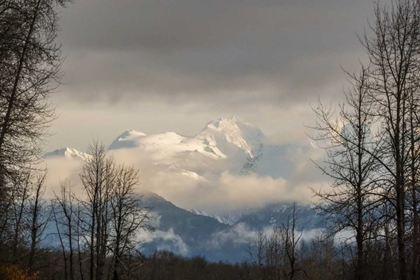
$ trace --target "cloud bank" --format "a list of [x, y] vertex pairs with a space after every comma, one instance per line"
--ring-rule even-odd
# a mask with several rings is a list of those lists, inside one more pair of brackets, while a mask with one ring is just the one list
[[228, 108], [259, 104], [288, 106], [304, 102], [309, 98], [315, 100], [319, 94], [332, 95], [341, 89], [341, 83], [345, 82], [345, 76], [340, 70], [340, 64], [354, 70], [364, 53], [354, 32], [362, 33], [368, 17], [373, 15], [373, 5], [368, 1], [321, 0], [277, 1], [270, 0], [252, 1], [223, 1], [219, 0], [203, 1], [182, 0], [174, 2], [169, 0], [150, 1], [146, 0], [137, 1], [85, 0], [78, 1], [63, 12], [60, 37], [67, 59], [63, 66], [66, 77], [65, 92], [78, 102], [95, 103], [102, 101], [112, 104], [116, 102], [150, 101], [174, 104], [190, 103], [223, 106]]
[[[262, 207], [268, 204], [283, 201], [297, 201], [301, 203], [307, 203], [313, 198], [312, 188], [317, 189], [328, 184], [309, 158], [322, 161], [323, 153], [320, 149], [306, 148], [298, 148], [289, 153], [291, 166], [286, 167], [291, 170], [287, 176], [280, 177], [262, 176], [252, 172], [248, 174], [240, 174], [229, 171], [225, 165], [207, 167], [204, 174], [198, 174], [192, 171], [180, 169], [173, 165], [158, 164], [149, 153], [138, 153], [131, 149], [113, 150], [112, 155], [118, 163], [139, 168], [139, 179], [140, 183], [137, 188], [141, 192], [153, 192], [172, 202], [177, 206], [187, 209], [194, 209], [214, 214], [245, 209], [252, 207]], [[83, 196], [79, 175], [83, 161], [65, 158], [54, 158], [44, 161], [49, 169], [49, 191], [47, 195], [58, 189], [59, 182], [68, 179], [73, 186], [73, 191]], [[202, 165], [207, 165], [203, 160]]]

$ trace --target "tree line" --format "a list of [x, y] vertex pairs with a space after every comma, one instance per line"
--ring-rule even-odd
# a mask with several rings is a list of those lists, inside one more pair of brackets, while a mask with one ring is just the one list
[[[301, 239], [301, 235], [295, 231], [293, 225], [297, 223], [296, 217], [294, 213], [284, 224], [274, 227], [268, 232], [260, 231], [249, 245], [248, 257], [239, 263], [230, 263], [225, 261], [209, 262], [203, 256], [189, 257], [182, 256], [166, 251], [157, 251], [151, 255], [145, 256], [140, 253], [136, 254], [132, 252], [124, 256], [123, 260], [124, 264], [117, 279], [167, 280], [181, 279], [201, 280], [223, 279], [230, 280], [285, 280], [294, 279], [333, 280], [338, 279], [349, 280], [354, 279], [354, 270], [357, 264], [352, 261], [353, 255], [353, 244], [337, 243], [333, 236], [326, 233], [321, 233], [315, 237], [308, 240]], [[36, 273], [31, 273], [25, 268], [26, 262], [24, 257], [21, 262], [0, 267], [0, 278], [9, 279], [88, 279], [90, 275], [90, 246], [80, 249], [75, 244], [73, 253], [67, 243], [66, 250], [46, 246], [37, 248], [36, 254], [39, 258], [35, 265]], [[384, 249], [381, 243], [371, 244], [369, 250], [369, 277], [374, 280], [387, 279], [395, 279], [395, 274], [389, 274], [391, 269], [382, 261], [380, 256]], [[113, 267], [115, 258], [112, 254], [107, 254], [103, 260], [102, 274], [94, 274], [94, 279], [115, 279]], [[29, 246], [22, 246], [21, 255], [28, 255]], [[68, 238], [62, 231], [63, 237]], [[78, 237], [73, 235], [76, 242]]]

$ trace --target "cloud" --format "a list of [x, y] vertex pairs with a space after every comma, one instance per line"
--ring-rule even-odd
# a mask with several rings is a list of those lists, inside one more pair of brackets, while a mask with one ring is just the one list
[[54, 192], [58, 194], [60, 193], [60, 183], [68, 182], [72, 188], [72, 192], [76, 193], [81, 195], [83, 193], [79, 177], [82, 165], [82, 161], [73, 159], [51, 158], [41, 163], [39, 167], [43, 169], [47, 168], [48, 171], [47, 176], [47, 189], [45, 194], [45, 198], [50, 199], [55, 197]]
[[[257, 240], [260, 233], [267, 239], [268, 239], [275, 234], [275, 228], [270, 226], [257, 230], [252, 229], [244, 223], [240, 223], [235, 225], [230, 229], [218, 232], [212, 235], [207, 245], [210, 248], [214, 250], [218, 250], [222, 248], [227, 244], [232, 244], [238, 247], [242, 245], [249, 245], [252, 253], [252, 247], [256, 245]], [[322, 236], [325, 230], [326, 229], [321, 228], [317, 229], [299, 231], [295, 231], [295, 236], [298, 237], [300, 242], [304, 241], [306, 242]]]
[[169, 0], [149, 1], [117, 1], [107, 0], [101, 1], [85, 0], [78, 1], [63, 12], [60, 36], [67, 59], [63, 65], [63, 70], [66, 74], [63, 92], [78, 102], [96, 103], [103, 101], [112, 104], [116, 102], [150, 101], [182, 104], [189, 103], [230, 108], [240, 105], [245, 106], [259, 104], [266, 106], [273, 104], [284, 106], [305, 102], [326, 93], [330, 96], [341, 90], [341, 84], [345, 82], [345, 76], [340, 70], [340, 63], [353, 70], [357, 65], [357, 60], [365, 55], [354, 32], [362, 32], [367, 18], [373, 14], [372, 4], [363, 0], [347, 1], [320, 0], [280, 1], [267, 0], [255, 1], [223, 1], [219, 0], [203, 1], [182, 0], [174, 2]]
[[146, 244], [154, 242], [158, 243], [156, 249], [159, 251], [171, 251], [177, 254], [188, 255], [189, 249], [188, 245], [185, 243], [179, 235], [175, 234], [172, 228], [167, 231], [157, 230], [150, 232], [143, 232], [138, 235], [138, 239], [142, 244]]
[[223, 248], [224, 244], [228, 243], [232, 243], [237, 246], [243, 245], [250, 244], [254, 241], [257, 236], [257, 231], [251, 230], [245, 223], [240, 223], [235, 225], [227, 230], [221, 231], [213, 234], [208, 242], [208, 246], [212, 249], [217, 250]]
[[[262, 207], [268, 204], [283, 201], [296, 201], [307, 204], [312, 198], [313, 194], [311, 188], [318, 189], [326, 183], [326, 178], [321, 175], [309, 158], [316, 160], [322, 159], [323, 151], [319, 149], [313, 149], [297, 146], [285, 153], [290, 162], [287, 168], [292, 170], [288, 176], [275, 178], [268, 176], [263, 176], [253, 173], [247, 175], [230, 172], [230, 166], [219, 162], [206, 162], [207, 158], [197, 161], [197, 159], [191, 161], [193, 165], [189, 165], [187, 160], [186, 170], [197, 170], [201, 174], [183, 171], [182, 166], [183, 162], [176, 164], [177, 160], [173, 160], [174, 165], [165, 165], [159, 160], [154, 159], [152, 154], [144, 152], [140, 154], [128, 149], [116, 150], [112, 152], [118, 162], [123, 162], [128, 165], [133, 165], [140, 169], [140, 190], [155, 192], [180, 207], [188, 209], [195, 209], [215, 214], [222, 212], [245, 209], [251, 207]], [[205, 166], [202, 170], [195, 165], [198, 161]], [[281, 164], [275, 163], [281, 168]]]
[[[275, 178], [267, 175], [259, 175], [255, 173], [243, 174], [236, 172], [231, 162], [216, 160], [195, 154], [190, 157], [182, 155], [182, 160], [165, 156], [166, 162], [156, 158], [156, 154], [142, 150], [132, 149], [122, 149], [110, 151], [116, 162], [139, 169], [139, 191], [154, 192], [182, 208], [199, 210], [212, 214], [218, 214], [226, 212], [264, 206], [271, 203], [293, 201], [308, 203], [313, 199], [312, 189], [318, 189], [329, 186], [327, 180], [309, 159], [320, 162], [324, 155], [324, 151], [320, 149], [315, 149], [308, 146], [287, 146], [283, 156], [289, 160], [283, 162], [281, 157], [278, 162], [273, 162], [278, 168], [291, 171], [279, 172], [280, 176]], [[45, 164], [50, 168], [48, 181], [52, 189], [57, 189], [60, 181], [69, 179], [74, 186], [73, 190], [83, 196], [79, 177], [80, 169], [82, 162], [70, 159], [48, 159]]]
[[[190, 136], [208, 120], [226, 115], [238, 114], [261, 127], [266, 134], [284, 142], [300, 141], [305, 138], [302, 124], [313, 119], [308, 104], [315, 103], [319, 97], [328, 102], [332, 99], [342, 100], [341, 90], [347, 84], [345, 75], [340, 69], [340, 65], [351, 72], [358, 69], [358, 59], [365, 59], [365, 54], [354, 32], [362, 34], [368, 18], [373, 19], [373, 6], [370, 1], [358, 0], [351, 1], [339, 0], [262, 0], [258, 1], [244, 0], [221, 1], [163, 0], [116, 1], [110, 0], [78, 0], [62, 12], [58, 42], [62, 43], [65, 60], [62, 66], [64, 84], [54, 98], [60, 118], [53, 123], [52, 131], [55, 135], [48, 149], [69, 145], [82, 149], [87, 141], [94, 137], [109, 141], [124, 128], [136, 128], [148, 134], [164, 131], [176, 131]], [[390, 0], [381, 0], [382, 5]]]
[[185, 207], [192, 208], [198, 208], [204, 210], [210, 210], [207, 208], [217, 208], [221, 207], [226, 210], [231, 208], [231, 210], [244, 205], [254, 205], [259, 203], [263, 204], [279, 198], [285, 189], [286, 181], [283, 179], [274, 179], [270, 177], [259, 177], [255, 175], [242, 176], [238, 175], [232, 175], [229, 171], [224, 171], [220, 177], [215, 177], [213, 181], [201, 182], [193, 179], [180, 173], [171, 173], [159, 172], [150, 178], [146, 178], [143, 184], [145, 188], [162, 195], [166, 198]]

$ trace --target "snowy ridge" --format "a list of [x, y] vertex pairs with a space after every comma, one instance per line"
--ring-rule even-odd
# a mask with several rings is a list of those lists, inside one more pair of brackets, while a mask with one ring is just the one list
[[215, 219], [219, 222], [223, 224], [231, 226], [235, 224], [244, 216], [251, 213], [256, 210], [251, 209], [239, 211], [231, 211], [222, 215], [213, 215], [206, 212], [194, 209], [187, 210], [194, 214], [205, 216], [207, 216]]
[[[233, 116], [229, 118], [221, 118], [208, 122], [201, 131], [193, 136], [183, 136], [173, 132], [168, 132], [150, 135], [134, 130], [126, 130], [111, 143], [108, 149], [118, 154], [121, 150], [123, 155], [127, 151], [128, 156], [133, 156], [134, 158], [147, 159], [144, 163], [150, 165], [146, 168], [153, 171], [150, 176], [159, 174], [178, 175], [192, 183], [198, 182], [203, 183], [217, 181], [224, 172], [228, 172], [234, 175], [243, 175], [270, 176], [274, 178], [287, 177], [293, 169], [292, 156], [289, 152], [294, 148], [286, 145], [278, 146], [266, 145], [264, 135], [260, 129]], [[89, 155], [70, 148], [64, 148], [45, 154], [44, 158], [54, 158], [58, 156], [79, 159], [84, 161], [89, 160]], [[225, 218], [229, 221], [234, 218]]]
[[65, 157], [63, 158], [68, 158], [85, 161], [89, 161], [92, 157], [92, 156], [86, 153], [78, 151], [78, 150], [71, 148], [66, 147], [64, 148], [55, 150], [51, 152], [44, 154], [43, 158], [47, 159]]
[[226, 158], [217, 148], [213, 148], [213, 149], [201, 141], [195, 139], [182, 136], [174, 132], [168, 132], [161, 134], [156, 134], [147, 136], [146, 134], [132, 130], [128, 130], [116, 138], [109, 147], [110, 150], [114, 150], [126, 148], [137, 148], [148, 152], [152, 152], [160, 158], [167, 157], [173, 157], [180, 153], [187, 152], [197, 152], [212, 158]]
[[226, 150], [229, 143], [246, 152], [249, 157], [253, 158], [257, 155], [263, 140], [264, 140], [264, 136], [260, 129], [249, 124], [242, 122], [235, 116], [228, 118], [223, 118], [207, 123], [206, 127], [201, 132], [194, 137], [198, 139], [202, 139], [212, 145], [222, 145]]
[[135, 144], [135, 140], [142, 137], [147, 136], [147, 135], [141, 132], [138, 132], [134, 130], [126, 130], [126, 131], [117, 137], [112, 143], [109, 147], [109, 149], [124, 148], [129, 148], [136, 147]]
[[209, 158], [217, 160], [223, 160], [228, 158], [243, 162], [249, 159], [256, 159], [260, 155], [262, 148], [264, 136], [261, 130], [249, 124], [242, 122], [235, 116], [230, 118], [223, 118], [209, 122], [200, 133], [192, 137], [188, 137], [182, 136], [174, 132], [168, 132], [161, 134], [148, 135], [134, 130], [127, 130], [115, 139], [109, 147], [110, 150], [115, 150], [127, 148], [136, 148], [153, 154], [155, 159], [169, 160], [169, 162], [175, 158], [185, 158], [187, 154], [197, 153]]

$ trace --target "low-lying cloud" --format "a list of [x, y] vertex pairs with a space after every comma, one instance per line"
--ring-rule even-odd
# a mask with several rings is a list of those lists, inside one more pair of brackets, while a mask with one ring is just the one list
[[210, 212], [237, 210], [246, 207], [261, 207], [269, 203], [281, 201], [292, 201], [296, 200], [303, 201], [307, 200], [310, 196], [310, 191], [302, 186], [293, 189], [289, 189], [286, 180], [282, 178], [275, 179], [270, 177], [260, 177], [256, 175], [234, 175], [227, 171], [221, 174], [215, 181], [209, 182], [197, 182], [181, 174], [169, 174], [163, 173], [157, 174], [142, 184], [147, 189], [162, 195], [167, 199], [182, 207]]
[[[142, 192], [154, 192], [180, 207], [187, 209], [194, 209], [213, 214], [264, 206], [271, 203], [290, 201], [296, 201], [302, 203], [308, 203], [313, 197], [312, 189], [317, 189], [328, 186], [325, 178], [319, 172], [309, 158], [320, 161], [324, 153], [319, 149], [297, 148], [290, 155], [291, 173], [286, 177], [280, 177], [262, 176], [252, 172], [248, 174], [240, 174], [229, 171], [222, 164], [218, 170], [214, 166], [206, 168], [205, 162], [201, 162], [206, 173], [200, 174], [180, 168], [175, 164], [168, 165], [156, 163], [152, 155], [145, 153], [139, 153], [134, 149], [115, 150], [112, 154], [117, 162], [126, 165], [131, 165], [139, 169], [139, 181], [138, 190]], [[49, 169], [49, 191], [46, 195], [52, 195], [52, 189], [57, 191], [60, 181], [67, 180], [74, 186], [73, 191], [83, 196], [79, 175], [83, 162], [78, 160], [62, 158], [54, 158], [44, 161]]]
[[[222, 248], [227, 244], [234, 244], [234, 246], [249, 246], [250, 252], [252, 255], [252, 251], [257, 245], [259, 235], [268, 239], [275, 233], [276, 227], [270, 226], [259, 229], [258, 230], [252, 229], [244, 223], [240, 223], [227, 230], [218, 232], [212, 235], [211, 239], [208, 242], [208, 247], [214, 250], [218, 250]], [[321, 228], [308, 230], [296, 231], [294, 233], [296, 237], [300, 242], [304, 241], [305, 242], [310, 241], [323, 236], [325, 229]], [[336, 239], [336, 242], [340, 242], [342, 239]], [[346, 233], [347, 235], [350, 233]]]

